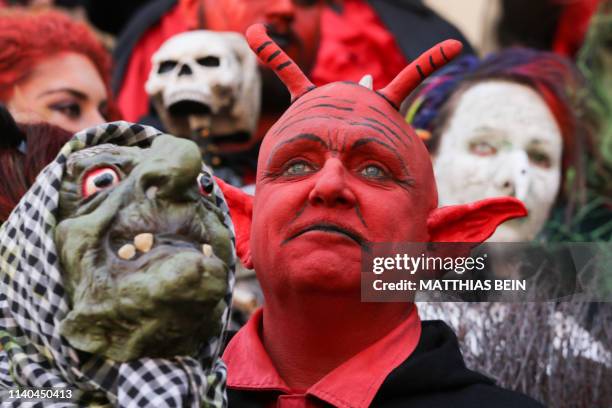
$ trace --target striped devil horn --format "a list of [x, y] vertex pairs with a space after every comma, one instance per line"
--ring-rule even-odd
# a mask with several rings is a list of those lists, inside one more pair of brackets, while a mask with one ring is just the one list
[[425, 78], [457, 56], [461, 52], [462, 46], [460, 42], [455, 40], [447, 40], [438, 44], [419, 56], [419, 57], [405, 68], [385, 87], [377, 91], [381, 95], [385, 97], [395, 108], [399, 108], [402, 102]]
[[292, 104], [298, 98], [315, 87], [290, 57], [268, 36], [266, 28], [263, 24], [256, 24], [249, 27], [245, 34], [250, 47], [256, 54], [261, 63], [272, 69], [289, 90]]

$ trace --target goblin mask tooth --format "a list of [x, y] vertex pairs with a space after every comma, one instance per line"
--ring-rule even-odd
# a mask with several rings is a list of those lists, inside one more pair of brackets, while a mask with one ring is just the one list
[[125, 260], [129, 260], [133, 258], [135, 256], [136, 250], [133, 244], [125, 244], [119, 249], [117, 253], [120, 258]]
[[203, 244], [202, 247], [202, 251], [206, 257], [212, 257], [213, 255], [213, 249], [211, 245], [207, 244]]
[[140, 251], [144, 253], [148, 253], [153, 246], [154, 238], [153, 234], [149, 233], [142, 233], [134, 236], [134, 246]]

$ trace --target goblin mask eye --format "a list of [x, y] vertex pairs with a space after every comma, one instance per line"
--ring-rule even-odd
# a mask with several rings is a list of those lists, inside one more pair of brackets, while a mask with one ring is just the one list
[[83, 180], [82, 187], [82, 193], [84, 199], [100, 191], [120, 183], [120, 179], [119, 175], [115, 169], [111, 167], [101, 167], [103, 168], [98, 168], [91, 171], [86, 174]]
[[199, 184], [200, 192], [201, 194], [206, 196], [210, 195], [213, 191], [214, 187], [214, 183], [211, 175], [207, 174], [208, 173], [204, 173], [200, 175], [199, 180]]

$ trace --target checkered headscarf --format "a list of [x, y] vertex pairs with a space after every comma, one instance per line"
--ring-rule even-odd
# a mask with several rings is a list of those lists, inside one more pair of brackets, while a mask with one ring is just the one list
[[[33, 387], [66, 387], [72, 389], [79, 406], [94, 404], [103, 406], [138, 407], [173, 406], [177, 407], [226, 406], [225, 388], [226, 368], [218, 356], [222, 338], [214, 338], [202, 347], [197, 357], [179, 357], [172, 359], [158, 359], [144, 358], [124, 363], [115, 362], [96, 355], [77, 353], [59, 333], [59, 323], [69, 312], [68, 302], [54, 240], [60, 186], [68, 156], [75, 151], [103, 143], [146, 147], [162, 133], [153, 128], [124, 122], [115, 122], [82, 131], [63, 147], [55, 161], [45, 168], [0, 230], [0, 388]], [[224, 224], [230, 229], [233, 241], [233, 227], [223, 195], [216, 184], [213, 192], [217, 205], [224, 213]], [[224, 298], [226, 310], [223, 316], [223, 328], [227, 322], [234, 278], [234, 262], [230, 266], [228, 292]]]

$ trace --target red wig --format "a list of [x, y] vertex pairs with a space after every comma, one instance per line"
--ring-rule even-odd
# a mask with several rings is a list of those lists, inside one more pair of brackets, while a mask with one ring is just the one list
[[108, 120], [119, 120], [120, 116], [117, 106], [111, 98], [110, 78], [111, 70], [111, 59], [109, 54], [91, 30], [86, 24], [74, 21], [68, 16], [56, 11], [48, 11], [36, 12], [20, 10], [2, 10], [0, 14], [0, 101], [6, 102], [12, 95], [15, 85], [26, 79], [31, 73], [36, 63], [47, 58], [63, 52], [72, 52], [84, 55], [94, 64], [105, 85], [108, 98]]

